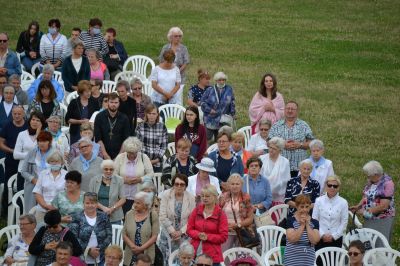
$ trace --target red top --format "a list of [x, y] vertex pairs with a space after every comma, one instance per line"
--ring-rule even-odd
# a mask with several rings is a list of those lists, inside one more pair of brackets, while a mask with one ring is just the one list
[[203, 157], [203, 156], [207, 149], [207, 139], [205, 126], [200, 124], [197, 132], [194, 132], [194, 128], [189, 127], [189, 131], [184, 133], [183, 129], [183, 125], [179, 124], [175, 131], [175, 143], [177, 144], [178, 140], [182, 138], [189, 139], [192, 143], [193, 144], [200, 146], [199, 147], [197, 154], [190, 154], [194, 157], [195, 157], [198, 162], [200, 162]]

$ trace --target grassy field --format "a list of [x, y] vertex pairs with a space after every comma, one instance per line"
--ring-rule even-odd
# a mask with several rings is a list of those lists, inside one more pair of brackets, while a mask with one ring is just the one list
[[[83, 1], [44, 1], [6, 1], [2, 4], [1, 29], [9, 32], [13, 49], [19, 34], [33, 18], [38, 20], [43, 31], [47, 31], [47, 20], [53, 17], [61, 18], [63, 34], [69, 35], [71, 27], [78, 26], [86, 30], [89, 18], [97, 16], [103, 20], [103, 28], [115, 27], [129, 54], [144, 54], [156, 60], [162, 45], [166, 43], [166, 33], [171, 26], [180, 26], [184, 32], [183, 42], [188, 47], [191, 57], [191, 63], [188, 73], [189, 84], [196, 83], [196, 72], [199, 67], [207, 68], [210, 72], [223, 71], [228, 75], [229, 82], [235, 89], [240, 127], [249, 124], [248, 105], [259, 85], [261, 76], [267, 71], [277, 75], [279, 91], [284, 95], [285, 100], [294, 99], [300, 103], [300, 117], [309, 123], [317, 137], [326, 143], [326, 157], [333, 161], [335, 171], [345, 181], [341, 193], [353, 205], [360, 200], [362, 189], [367, 181], [361, 170], [363, 164], [372, 159], [378, 160], [399, 186], [400, 152], [400, 128], [399, 123], [400, 93], [400, 1], [290, 1], [286, 0], [224, 1]], [[393, 245], [398, 250], [400, 246], [400, 220], [397, 216]], [[398, 211], [400, 191], [398, 186], [396, 193]]]

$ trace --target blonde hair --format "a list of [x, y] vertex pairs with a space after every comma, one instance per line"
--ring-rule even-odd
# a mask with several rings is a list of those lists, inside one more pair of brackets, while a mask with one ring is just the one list
[[242, 185], [243, 185], [243, 180], [241, 176], [237, 173], [234, 173], [230, 175], [227, 181], [229, 183], [230, 183], [236, 180], [239, 180]]
[[208, 184], [202, 188], [201, 193], [202, 194], [210, 194], [215, 197], [215, 203], [217, 202], [218, 196], [218, 192], [215, 186], [211, 185], [212, 184]]

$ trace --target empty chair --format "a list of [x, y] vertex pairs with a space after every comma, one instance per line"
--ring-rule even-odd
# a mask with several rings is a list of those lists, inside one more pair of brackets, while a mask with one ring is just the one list
[[183, 106], [176, 104], [166, 104], [159, 107], [160, 117], [161, 118], [162, 118], [165, 125], [167, 129], [169, 134], [174, 134], [176, 128], [181, 122], [186, 110]]
[[123, 238], [121, 233], [122, 233], [123, 226], [122, 225], [112, 224], [112, 239], [111, 243], [112, 245], [116, 245], [120, 246], [122, 250], [124, 250], [123, 243]]
[[7, 224], [9, 225], [16, 224], [19, 219], [19, 217], [23, 214], [24, 208], [23, 209], [24, 199], [24, 191], [22, 190], [18, 192], [12, 197], [11, 203], [8, 214], [8, 219]]
[[343, 240], [343, 245], [344, 247], [348, 247], [351, 241], [358, 239], [363, 239], [363, 242], [368, 240], [372, 248], [385, 247], [390, 248], [390, 245], [388, 241], [384, 235], [378, 231], [375, 230], [370, 228], [363, 228], [359, 229], [352, 230], [348, 233], [347, 233]]
[[347, 250], [341, 248], [333, 247], [328, 247], [317, 250], [315, 254], [316, 259], [320, 258], [323, 266], [330, 266], [345, 265], [345, 263], [348, 259]]
[[246, 149], [248, 148], [249, 141], [251, 136], [251, 126], [247, 126], [243, 127], [237, 130], [237, 132], [242, 132], [245, 136], [245, 143], [243, 143], [243, 148]]
[[[7, 240], [8, 243], [11, 242], [12, 238], [18, 234], [20, 233], [20, 229], [18, 225], [10, 225], [5, 227], [0, 230], [0, 239], [1, 239], [5, 236]], [[2, 257], [0, 257], [0, 262], [3, 262], [4, 258]], [[5, 263], [4, 265], [6, 265]]]
[[144, 82], [148, 79], [145, 76], [137, 72], [133, 71], [122, 71], [115, 76], [114, 80], [116, 83], [120, 80], [125, 80], [129, 82], [132, 82], [130, 81], [136, 78], [139, 79], [143, 82]]
[[223, 254], [224, 261], [223, 265], [227, 265], [226, 266], [230, 265], [231, 262], [238, 258], [246, 256], [246, 257], [250, 257], [257, 261], [257, 265], [263, 265], [262, 258], [256, 252], [252, 250], [247, 248], [237, 247], [238, 248], [233, 248], [226, 250]]
[[261, 252], [263, 258], [270, 249], [281, 246], [282, 237], [286, 234], [286, 230], [281, 227], [276, 226], [272, 225], [267, 225], [269, 226], [262, 226], [258, 228], [257, 229], [258, 234], [260, 235], [261, 243]]
[[[7, 183], [8, 195], [8, 212], [9, 214], [12, 210], [12, 199], [14, 195], [17, 191], [17, 174], [14, 174], [14, 175], [10, 177]], [[4, 166], [4, 161], [3, 162], [3, 168]], [[3, 160], [5, 159], [1, 159]]]
[[123, 66], [123, 71], [132, 71], [140, 73], [148, 79], [152, 71], [155, 67], [155, 65], [154, 61], [150, 58], [146, 56], [140, 55], [133, 55], [135, 56], [130, 56], [125, 62]]
[[377, 265], [382, 266], [391, 266], [400, 265], [400, 252], [391, 248], [376, 248], [366, 252], [365, 256], [364, 254], [363, 262], [365, 266], [373, 266]]
[[150, 81], [148, 80], [147, 80], [143, 82], [143, 93], [148, 96], [151, 97], [153, 93], [153, 89]]
[[263, 258], [265, 265], [265, 266], [280, 265], [284, 265], [284, 248], [283, 246], [281, 247], [274, 247], [264, 254]]

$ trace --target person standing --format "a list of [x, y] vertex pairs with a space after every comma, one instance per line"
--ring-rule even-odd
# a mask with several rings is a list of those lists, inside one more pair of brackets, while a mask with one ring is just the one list
[[118, 110], [122, 113], [126, 114], [128, 118], [130, 127], [131, 130], [130, 135], [134, 135], [134, 132], [136, 128], [137, 120], [137, 115], [136, 102], [133, 98], [129, 97], [130, 87], [129, 83], [124, 80], [122, 80], [117, 83], [116, 88], [117, 91], [120, 99], [120, 104]]

